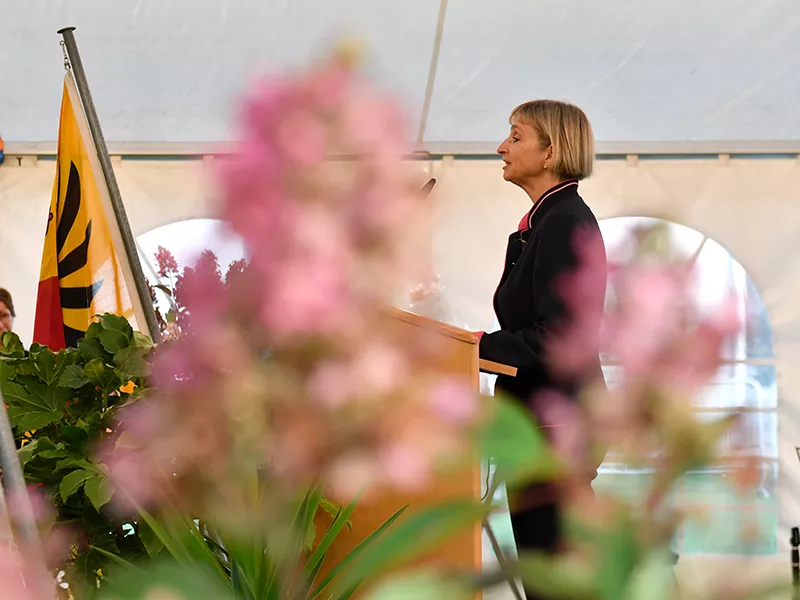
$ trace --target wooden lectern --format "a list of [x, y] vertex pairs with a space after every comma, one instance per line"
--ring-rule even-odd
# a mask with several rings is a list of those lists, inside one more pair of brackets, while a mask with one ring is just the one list
[[[458, 498], [481, 499], [481, 476], [480, 457], [476, 455], [474, 469], [446, 478], [439, 478], [429, 489], [417, 494], [384, 494], [361, 502], [352, 514], [352, 530], [344, 529], [329, 551], [320, 576], [324, 577], [327, 572], [403, 506], [409, 506], [398, 521], [431, 504]], [[478, 336], [468, 331], [405, 311], [393, 308], [386, 312], [400, 335], [424, 336], [438, 344], [435, 369], [445, 373], [460, 374], [470, 381], [476, 393], [480, 392], [479, 370], [494, 374], [516, 375], [516, 368], [478, 359]], [[411, 566], [440, 566], [480, 572], [482, 565], [482, 544], [481, 523], [476, 523], [472, 529], [448, 540], [445, 544]], [[318, 535], [322, 535], [331, 521], [328, 515], [322, 514], [317, 517]]]

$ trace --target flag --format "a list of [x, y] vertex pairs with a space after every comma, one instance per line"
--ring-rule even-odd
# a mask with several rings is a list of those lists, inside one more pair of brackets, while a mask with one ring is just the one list
[[65, 79], [61, 108], [55, 181], [47, 221], [37, 299], [33, 340], [56, 351], [69, 346], [74, 347], [90, 325], [93, 316], [109, 312], [129, 318], [132, 326], [137, 329], [134, 307], [140, 310], [140, 300], [129, 293], [124, 271], [129, 266], [114, 249], [121, 248], [121, 238], [95, 148], [72, 75], [68, 73]]

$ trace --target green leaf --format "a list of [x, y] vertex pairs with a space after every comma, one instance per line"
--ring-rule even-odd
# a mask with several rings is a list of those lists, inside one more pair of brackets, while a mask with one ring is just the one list
[[23, 358], [25, 355], [25, 349], [18, 335], [10, 331], [4, 331], [0, 336], [0, 355], [15, 358]]
[[45, 447], [47, 447], [47, 443], [52, 444], [48, 438], [38, 438], [40, 439], [35, 439], [17, 450], [17, 454], [21, 464], [21, 468], [24, 470], [27, 463], [36, 455], [40, 448], [40, 444], [44, 443]]
[[[325, 556], [345, 525], [349, 525], [349, 519], [357, 505], [358, 497], [355, 497], [344, 509], [340, 508], [313, 553], [309, 558], [304, 568], [304, 574], [307, 581], [313, 582], [323, 563]], [[327, 511], [330, 506], [336, 506], [323, 498], [320, 502], [320, 508]], [[331, 505], [326, 508], [325, 503]]]
[[[390, 528], [403, 513], [407, 507], [403, 507], [394, 514], [365, 539], [361, 542], [346, 556], [338, 563], [309, 596], [309, 600], [313, 600], [322, 593], [333, 580], [352, 563], [358, 558], [360, 554], [366, 550]], [[351, 586], [351, 589], [356, 588], [358, 584]]]
[[151, 338], [135, 330], [133, 333], [131, 346], [139, 348], [152, 348], [153, 344]]
[[15, 404], [22, 404], [26, 402], [28, 394], [23, 386], [15, 382], [8, 380], [0, 380], [0, 390], [2, 390], [3, 396], [6, 404], [10, 405]]
[[153, 558], [159, 555], [165, 546], [164, 544], [149, 525], [145, 519], [139, 519], [137, 523], [137, 531], [140, 539], [150, 557]]
[[89, 548], [94, 551], [104, 556], [116, 564], [120, 567], [137, 571], [140, 573], [145, 573], [142, 569], [130, 562], [125, 560], [117, 555], [97, 546], [90, 545]]
[[521, 578], [523, 582], [532, 592], [540, 594], [545, 597], [566, 599], [577, 598], [598, 598], [592, 579], [594, 569], [593, 565], [587, 565], [539, 553], [522, 553], [517, 560], [508, 564], [504, 578], [509, 575]]
[[342, 510], [342, 506], [329, 500], [325, 497], [321, 497], [319, 503], [319, 508], [321, 509], [333, 517], [336, 517]]
[[101, 390], [105, 395], [119, 388], [121, 384], [118, 379], [114, 370], [106, 366], [105, 361], [99, 358], [91, 359], [84, 367], [83, 373], [86, 378], [92, 383], [101, 388]]
[[623, 597], [634, 571], [639, 564], [643, 550], [640, 546], [634, 521], [630, 519], [621, 518], [612, 527], [603, 530], [602, 540], [599, 547], [603, 549], [597, 559], [597, 578], [596, 583], [597, 597], [602, 600], [618, 600]]
[[81, 469], [67, 474], [61, 481], [59, 488], [60, 495], [63, 501], [66, 502], [70, 496], [76, 492], [90, 477], [95, 476], [92, 472]]
[[[89, 435], [87, 432], [85, 427], [79, 427], [67, 424], [68, 423], [61, 423], [61, 433], [66, 442], [77, 451], [83, 452], [85, 447], [89, 440]], [[80, 419], [77, 423], [81, 423]]]
[[304, 543], [304, 552], [310, 552], [314, 548], [314, 544], [316, 540], [317, 531], [315, 523], [313, 521], [307, 526], [306, 533]]
[[14, 388], [12, 395], [8, 395], [4, 389], [4, 395], [9, 406], [8, 413], [10, 419], [20, 432], [40, 429], [60, 419], [65, 409], [65, 402], [71, 397], [72, 393], [69, 389], [56, 386], [48, 386], [30, 377], [25, 377], [24, 381], [27, 391]]
[[44, 459], [48, 459], [63, 458], [69, 456], [69, 451], [65, 449], [63, 443], [56, 444], [54, 449], [39, 451], [38, 456]]
[[[95, 338], [85, 337], [78, 341], [78, 350], [82, 358], [87, 361], [98, 358], [104, 361], [109, 358], [109, 354], [104, 349], [99, 339]], [[95, 322], [90, 328], [90, 329], [94, 326], [101, 327]]]
[[91, 466], [87, 460], [82, 458], [71, 457], [65, 459], [58, 462], [53, 469], [53, 472], [56, 472], [66, 468], [73, 468], [85, 469], [90, 470]]
[[43, 381], [45, 385], [52, 385], [58, 378], [62, 365], [59, 365], [54, 352], [47, 347], [41, 346], [31, 350], [29, 356], [32, 361], [36, 375]]
[[114, 363], [118, 368], [120, 373], [121, 379], [126, 380], [137, 378], [147, 377], [151, 371], [150, 364], [144, 359], [150, 350], [149, 348], [133, 347], [129, 347], [121, 350], [114, 357]]
[[91, 502], [95, 509], [99, 512], [102, 507], [110, 501], [113, 496], [113, 489], [104, 475], [94, 475], [86, 481], [84, 491]]
[[471, 600], [476, 596], [476, 591], [460, 580], [444, 577], [440, 572], [433, 570], [417, 570], [410, 573], [392, 577], [380, 583], [367, 594], [364, 600]]
[[105, 314], [100, 317], [100, 323], [103, 330], [97, 335], [104, 349], [112, 355], [129, 346], [133, 335], [133, 331], [128, 321], [123, 317], [110, 314]]
[[229, 583], [216, 572], [199, 565], [193, 565], [193, 568], [186, 568], [169, 560], [163, 559], [148, 565], [145, 577], [140, 570], [128, 569], [120, 569], [108, 580], [105, 598], [113, 598], [117, 600], [141, 600], [159, 597], [186, 600], [236, 600]]
[[104, 375], [106, 368], [104, 361], [98, 357], [89, 361], [83, 368], [82, 373], [88, 380], [94, 383], [98, 383]]
[[644, 597], [650, 600], [669, 600], [675, 597], [675, 577], [672, 565], [672, 558], [669, 552], [662, 550], [656, 550], [650, 552], [644, 559], [638, 570], [628, 584], [625, 595], [621, 600], [637, 600]]
[[491, 508], [479, 502], [467, 500], [455, 500], [424, 508], [394, 526], [378, 538], [372, 541], [342, 574], [335, 586], [335, 591], [339, 594], [347, 592], [388, 569], [402, 564], [435, 548], [453, 536], [468, 530], [489, 514]]
[[82, 366], [77, 365], [68, 365], [59, 378], [58, 384], [59, 386], [77, 389], [90, 382], [84, 375]]
[[558, 472], [558, 463], [543, 435], [537, 428], [528, 410], [515, 401], [496, 395], [492, 400], [492, 416], [478, 434], [479, 443], [483, 457], [490, 457], [497, 466], [495, 480], [510, 483], [542, 481], [552, 479]]
[[103, 331], [103, 327], [102, 323], [98, 320], [91, 323], [87, 329], [86, 333], [84, 335], [84, 339], [97, 339], [99, 342], [99, 334]]
[[170, 309], [166, 314], [165, 319], [167, 323], [176, 323], [177, 321], [178, 314], [176, 310], [174, 309]]

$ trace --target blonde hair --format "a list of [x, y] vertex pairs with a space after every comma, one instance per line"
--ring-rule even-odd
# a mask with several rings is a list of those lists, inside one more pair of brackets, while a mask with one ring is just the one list
[[565, 179], [576, 178], [582, 180], [592, 175], [594, 160], [594, 137], [591, 125], [585, 113], [578, 107], [569, 103], [551, 100], [534, 100], [519, 105], [511, 113], [509, 120], [511, 124], [520, 120], [533, 128], [539, 136], [543, 148], [553, 145], [553, 160], [552, 169], [555, 174]]

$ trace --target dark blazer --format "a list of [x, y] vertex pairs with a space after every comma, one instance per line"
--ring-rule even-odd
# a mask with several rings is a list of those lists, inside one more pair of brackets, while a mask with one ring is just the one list
[[[563, 299], [563, 278], [575, 270], [578, 263], [576, 238], [583, 230], [596, 236], [603, 257], [602, 266], [605, 270], [605, 252], [596, 218], [579, 195], [577, 180], [567, 180], [547, 192], [535, 203], [520, 226], [520, 230], [509, 235], [504, 269], [493, 302], [501, 330], [481, 335], [479, 349], [482, 358], [517, 367], [517, 377], [499, 375], [495, 386], [525, 402], [539, 390], [556, 389], [573, 397], [583, 382], [578, 378], [556, 380], [548, 368], [545, 354], [547, 338], [559, 327], [568, 324], [569, 315]], [[580, 301], [594, 304], [602, 312], [605, 295], [605, 277], [601, 277], [603, 285], [585, 292]], [[596, 375], [600, 364], [598, 359], [595, 370], [586, 376]]]

